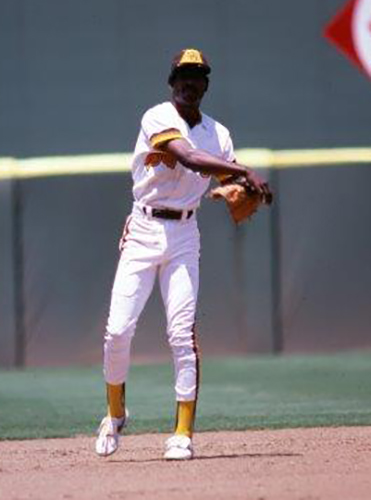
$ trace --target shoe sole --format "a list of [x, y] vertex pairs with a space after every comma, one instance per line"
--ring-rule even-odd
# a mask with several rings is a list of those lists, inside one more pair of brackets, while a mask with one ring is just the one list
[[96, 453], [99, 457], [107, 457], [112, 455], [117, 451], [118, 447], [118, 445], [114, 450], [108, 453], [107, 452], [101, 453], [95, 449]]
[[193, 453], [189, 455], [183, 456], [171, 456], [170, 454], [168, 457], [166, 452], [164, 455], [164, 459], [168, 461], [184, 461], [193, 459], [194, 457]]

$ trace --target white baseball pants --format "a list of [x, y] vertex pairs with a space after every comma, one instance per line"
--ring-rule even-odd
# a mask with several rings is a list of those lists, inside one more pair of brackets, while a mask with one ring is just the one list
[[104, 376], [107, 383], [117, 385], [126, 382], [130, 361], [130, 347], [138, 319], [152, 291], [156, 276], [158, 273], [161, 292], [166, 312], [168, 341], [172, 350], [175, 373], [175, 389], [177, 401], [192, 401], [197, 399], [199, 371], [199, 361], [194, 329], [199, 280], [199, 264], [200, 238], [195, 215], [178, 221], [160, 219], [144, 214], [140, 205], [134, 204], [133, 211], [127, 221], [123, 237], [122, 251], [113, 286], [108, 322], [106, 330], [104, 348]]

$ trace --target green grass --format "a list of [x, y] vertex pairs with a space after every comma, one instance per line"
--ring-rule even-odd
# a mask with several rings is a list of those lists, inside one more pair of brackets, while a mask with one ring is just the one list
[[[347, 353], [334, 355], [278, 357], [264, 356], [258, 357], [210, 359], [204, 360], [202, 368], [202, 380], [198, 410], [197, 430], [244, 429], [353, 425], [371, 425], [371, 353]], [[29, 369], [22, 371], [0, 371], [0, 439], [59, 437], [94, 433], [100, 418], [105, 411], [105, 390], [100, 367], [88, 368], [40, 369]], [[172, 370], [170, 363], [165, 365], [132, 366], [127, 387], [127, 396], [131, 417], [128, 433], [171, 431], [173, 426], [174, 402]]]

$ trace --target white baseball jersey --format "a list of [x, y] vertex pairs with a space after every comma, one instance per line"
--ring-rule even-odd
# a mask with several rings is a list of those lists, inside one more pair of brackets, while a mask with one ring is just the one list
[[190, 170], [177, 161], [171, 154], [161, 150], [164, 143], [172, 139], [184, 138], [195, 148], [204, 150], [227, 161], [231, 161], [235, 159], [232, 142], [229, 131], [224, 126], [205, 114], [201, 114], [202, 120], [191, 129], [187, 123], [179, 114], [172, 102], [166, 102], [149, 109], [143, 116], [132, 163], [133, 191], [135, 202], [153, 207], [186, 210], [191, 210], [198, 207], [202, 196], [210, 184], [210, 177]]

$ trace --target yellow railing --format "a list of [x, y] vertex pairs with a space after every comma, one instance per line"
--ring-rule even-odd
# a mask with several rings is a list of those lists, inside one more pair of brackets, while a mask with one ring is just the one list
[[[0, 179], [45, 177], [69, 175], [84, 175], [99, 174], [130, 171], [131, 154], [125, 153], [62, 156], [20, 159], [10, 158], [0, 158]], [[257, 168], [275, 167], [280, 168], [303, 167], [321, 165], [349, 164], [353, 163], [362, 164], [371, 164], [371, 147], [354, 148], [311, 149], [287, 150], [253, 149], [240, 149], [236, 151], [236, 156], [241, 163]]]

